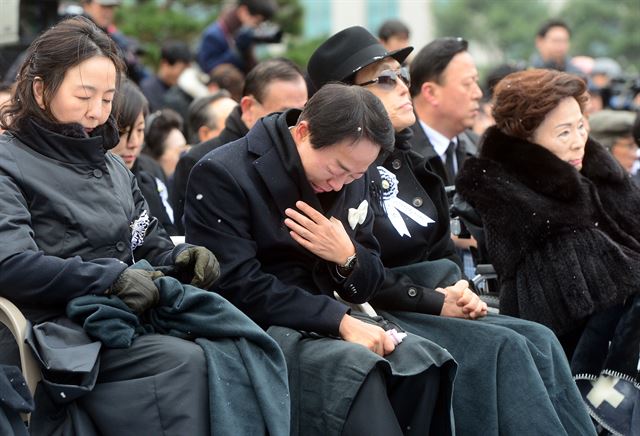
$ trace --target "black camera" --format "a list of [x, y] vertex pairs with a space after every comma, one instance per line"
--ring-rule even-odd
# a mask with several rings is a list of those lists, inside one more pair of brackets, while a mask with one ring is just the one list
[[252, 38], [254, 43], [280, 43], [282, 39], [283, 34], [283, 30], [277, 25], [273, 23], [265, 22], [260, 25], [254, 29]]
[[608, 87], [601, 89], [601, 94], [606, 105], [611, 108], [617, 110], [640, 110], [640, 104], [634, 101], [635, 97], [640, 93], [640, 77], [628, 77], [620, 76], [611, 79]]

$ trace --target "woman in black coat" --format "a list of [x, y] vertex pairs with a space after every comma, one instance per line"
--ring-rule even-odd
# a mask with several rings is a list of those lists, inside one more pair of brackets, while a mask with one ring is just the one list
[[129, 170], [135, 175], [139, 186], [149, 206], [151, 216], [156, 217], [166, 232], [171, 236], [180, 234], [173, 222], [173, 209], [170, 204], [166, 179], [159, 165], [152, 159], [140, 154], [144, 143], [145, 127], [145, 119], [148, 114], [148, 102], [138, 87], [128, 79], [124, 79], [114, 101], [114, 112], [120, 135], [119, 143], [110, 151], [122, 159]]
[[[167, 235], [148, 212], [148, 207], [133, 176], [120, 159], [107, 152], [118, 143], [118, 132], [111, 114], [112, 101], [124, 68], [116, 47], [108, 36], [87, 19], [78, 17], [59, 23], [36, 39], [29, 49], [19, 75], [13, 100], [0, 111], [0, 122], [7, 132], [0, 136], [0, 294], [14, 302], [32, 323], [47, 321], [47, 334], [33, 336], [53, 338], [58, 359], [53, 383], [64, 383], [66, 388], [57, 395], [43, 379], [36, 393], [36, 409], [32, 418], [32, 430], [45, 427], [66, 416], [71, 419], [81, 418], [74, 430], [79, 434], [123, 434], [129, 432], [176, 434], [205, 434], [209, 428], [209, 417], [206, 363], [201, 347], [190, 341], [158, 334], [138, 336], [128, 349], [100, 348], [99, 363], [91, 374], [96, 378], [82, 377], [82, 382], [91, 384], [78, 403], [82, 403], [82, 413], [54, 415], [42, 410], [48, 400], [58, 405], [77, 399], [72, 387], [81, 377], [67, 377], [63, 369], [88, 374], [80, 361], [96, 354], [86, 346], [79, 351], [78, 338], [87, 338], [81, 327], [65, 317], [67, 304], [78, 297], [112, 295], [119, 298], [137, 315], [159, 302], [159, 292], [154, 281], [162, 273], [129, 268], [134, 261], [144, 259], [154, 266], [165, 266], [192, 277], [194, 284], [209, 288], [217, 275], [215, 258], [207, 249], [186, 244], [175, 247]], [[174, 407], [178, 395], [182, 406]], [[197, 265], [205, 267], [198, 274]]]
[[[594, 429], [580, 400], [561, 347], [548, 329], [537, 324], [508, 317], [487, 314], [487, 307], [461, 278], [459, 264], [450, 235], [448, 203], [442, 182], [432, 171], [426, 160], [411, 149], [408, 141], [415, 118], [408, 88], [409, 80], [407, 72], [400, 64], [412, 48], [387, 53], [372, 35], [360, 27], [352, 27], [338, 33], [321, 45], [311, 57], [308, 68], [311, 79], [317, 88], [335, 80], [365, 87], [383, 102], [396, 133], [394, 151], [379, 157], [369, 171], [371, 178], [369, 185], [375, 217], [374, 234], [379, 242], [386, 276], [384, 283], [371, 301], [374, 309], [413, 333], [433, 341], [447, 349], [459, 363], [454, 389], [453, 406], [457, 432], [461, 434], [514, 434], [522, 435], [593, 434]], [[538, 399], [534, 403], [527, 400], [522, 392]]]
[[[500, 278], [500, 312], [546, 324], [559, 336], [572, 362], [572, 369], [591, 413], [615, 431], [626, 434], [631, 422], [631, 412], [624, 405], [639, 400], [638, 363], [640, 344], [640, 299], [636, 298], [640, 285], [640, 192], [623, 169], [601, 145], [589, 139], [582, 113], [586, 100], [586, 85], [576, 76], [553, 71], [532, 70], [507, 76], [496, 88], [494, 111], [496, 126], [488, 130], [483, 140], [480, 157], [468, 160], [458, 178], [456, 185], [460, 194], [476, 208], [483, 220], [489, 256]], [[611, 408], [606, 401], [595, 401], [592, 386], [610, 400], [624, 394], [620, 407]]]

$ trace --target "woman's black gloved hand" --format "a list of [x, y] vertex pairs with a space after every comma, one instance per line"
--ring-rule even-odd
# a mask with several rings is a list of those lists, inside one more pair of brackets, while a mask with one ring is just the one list
[[134, 312], [139, 315], [157, 304], [159, 300], [159, 291], [153, 280], [163, 276], [160, 271], [149, 271], [138, 269], [126, 268], [120, 275], [106, 292], [107, 295], [111, 294], [117, 296]]
[[192, 275], [191, 284], [202, 289], [208, 290], [220, 276], [220, 266], [214, 254], [206, 248], [198, 246], [192, 246], [179, 253], [174, 262], [179, 271]]

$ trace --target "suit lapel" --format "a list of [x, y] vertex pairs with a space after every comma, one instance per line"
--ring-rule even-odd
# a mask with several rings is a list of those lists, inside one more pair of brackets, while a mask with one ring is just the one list
[[435, 151], [418, 120], [416, 122], [411, 128], [413, 135], [410, 139], [411, 148], [420, 154], [427, 159], [430, 160], [435, 157], [439, 157]]

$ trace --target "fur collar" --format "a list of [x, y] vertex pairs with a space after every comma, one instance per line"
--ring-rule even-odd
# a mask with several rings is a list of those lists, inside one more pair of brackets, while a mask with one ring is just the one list
[[559, 159], [549, 151], [541, 146], [518, 138], [506, 135], [494, 126], [488, 129], [483, 138], [480, 157], [494, 161], [500, 164], [509, 172], [526, 185], [535, 190], [549, 196], [562, 199], [571, 199], [580, 193], [582, 176], [597, 182], [615, 184], [622, 183], [626, 176], [625, 172], [609, 152], [597, 142], [589, 138], [586, 144], [582, 171], [578, 171], [568, 163]]

